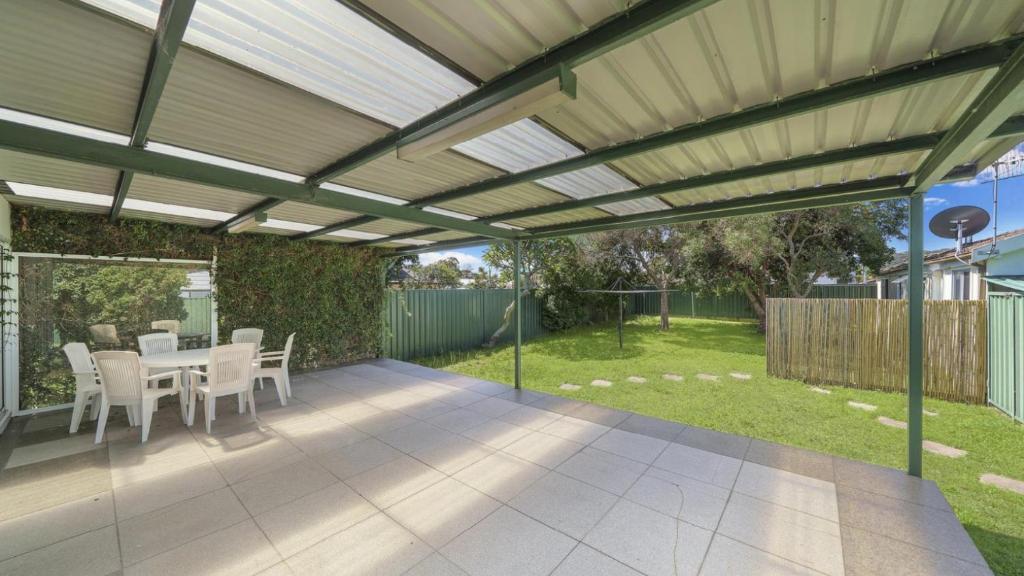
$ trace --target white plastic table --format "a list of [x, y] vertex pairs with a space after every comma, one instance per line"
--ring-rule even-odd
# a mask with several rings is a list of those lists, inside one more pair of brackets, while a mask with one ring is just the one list
[[149, 368], [187, 368], [195, 366], [206, 366], [209, 362], [209, 358], [210, 348], [196, 348], [198, 349], [180, 350], [143, 356], [140, 357], [140, 361], [143, 366]]

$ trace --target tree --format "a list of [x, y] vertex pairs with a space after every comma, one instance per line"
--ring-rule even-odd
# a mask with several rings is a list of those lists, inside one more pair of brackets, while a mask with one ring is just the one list
[[640, 278], [662, 291], [660, 295], [660, 330], [669, 330], [669, 289], [678, 283], [682, 271], [684, 238], [676, 226], [656, 226], [654, 227], [604, 232], [596, 235], [594, 243], [598, 255], [617, 263], [623, 274], [630, 274]]
[[712, 291], [740, 290], [745, 295], [763, 325], [765, 314], [765, 299], [770, 285], [780, 284], [790, 296], [805, 297], [809, 295], [815, 282], [825, 275], [835, 278], [847, 278], [862, 268], [876, 272], [891, 258], [892, 250], [886, 243], [891, 239], [904, 237], [902, 232], [907, 218], [906, 203], [901, 201], [876, 202], [710, 221], [681, 225], [679, 230], [690, 239], [684, 246], [687, 284], [696, 289]]
[[498, 279], [487, 271], [484, 267], [478, 267], [478, 270], [472, 274], [472, 281], [470, 285], [472, 288], [479, 289], [493, 289], [498, 287]]
[[413, 288], [457, 288], [461, 286], [461, 272], [457, 258], [449, 257], [424, 266], [416, 264], [409, 268], [410, 278], [406, 283]]

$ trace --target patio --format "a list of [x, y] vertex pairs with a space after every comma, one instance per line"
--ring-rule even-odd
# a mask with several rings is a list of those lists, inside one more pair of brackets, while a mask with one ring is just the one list
[[380, 360], [293, 377], [294, 398], [282, 408], [271, 386], [257, 393], [257, 423], [233, 411], [232, 398], [222, 399], [212, 436], [184, 426], [172, 404], [158, 410], [149, 443], [142, 445], [120, 411], [108, 426], [108, 442], [93, 446], [89, 422], [77, 436], [67, 436], [68, 412], [56, 412], [14, 421], [0, 441], [0, 501], [0, 574], [157, 574], [161, 573], [574, 575], [619, 574], [991, 574], [987, 566], [934, 483], [898, 471], [641, 416], [391, 360]]

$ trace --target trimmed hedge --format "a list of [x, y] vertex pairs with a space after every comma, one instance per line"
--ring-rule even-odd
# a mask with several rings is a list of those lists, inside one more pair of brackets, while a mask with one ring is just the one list
[[15, 205], [12, 209], [12, 248], [18, 252], [209, 260], [216, 256], [215, 281], [219, 339], [225, 342], [233, 329], [252, 326], [264, 329], [264, 347], [269, 350], [281, 349], [289, 333], [296, 332], [291, 365], [297, 369], [329, 366], [380, 355], [384, 285], [380, 252], [371, 248], [350, 248], [326, 242], [293, 242], [284, 237], [266, 234], [212, 235], [196, 227], [139, 220], [124, 220], [111, 224], [105, 215], [64, 212]]

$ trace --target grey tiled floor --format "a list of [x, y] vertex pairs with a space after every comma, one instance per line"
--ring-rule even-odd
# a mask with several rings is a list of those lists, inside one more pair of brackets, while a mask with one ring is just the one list
[[238, 415], [232, 399], [223, 399], [212, 434], [183, 426], [173, 405], [161, 408], [146, 446], [122, 418], [111, 423], [106, 443], [92, 445], [90, 423], [74, 438], [66, 434], [68, 414], [52, 414], [15, 422], [0, 441], [0, 574], [326, 574], [522, 576], [781, 574], [987, 574], [991, 573], [936, 486], [896, 471], [531, 392], [517, 393], [505, 386], [403, 363], [383, 360], [295, 377], [293, 401], [281, 408], [272, 389], [258, 392], [257, 420]]

